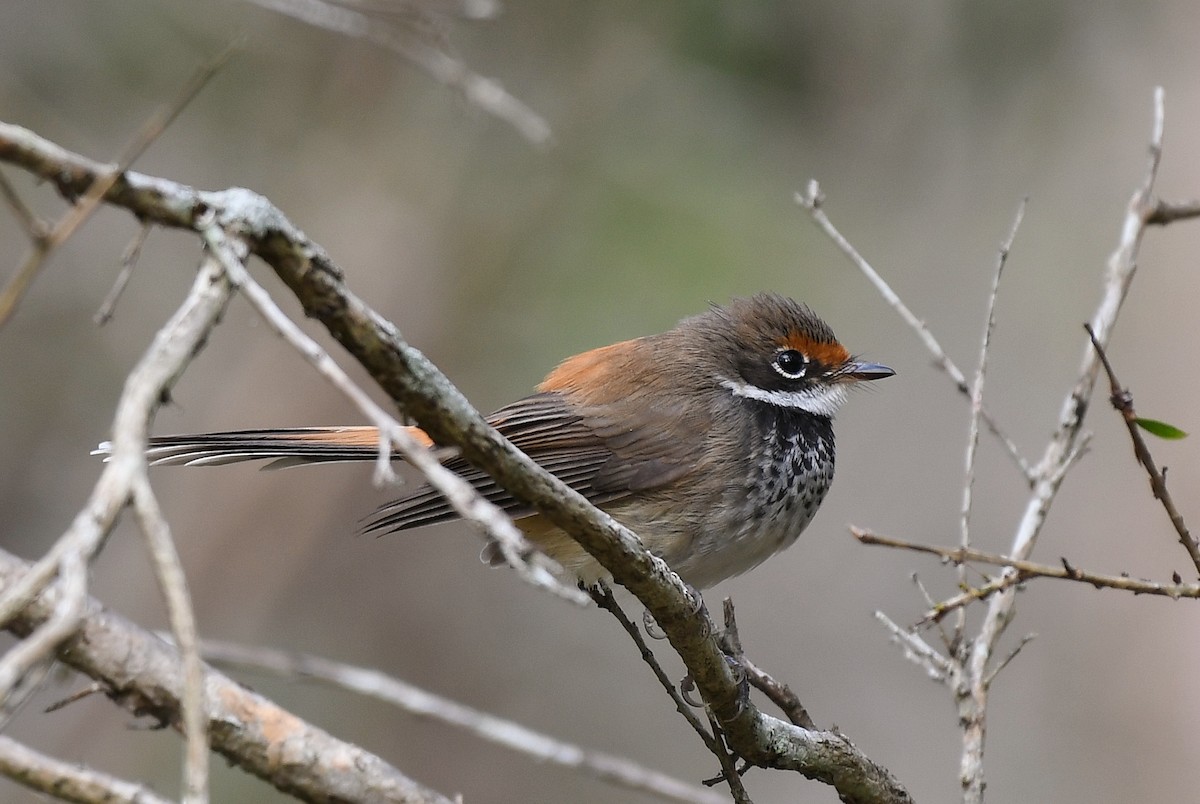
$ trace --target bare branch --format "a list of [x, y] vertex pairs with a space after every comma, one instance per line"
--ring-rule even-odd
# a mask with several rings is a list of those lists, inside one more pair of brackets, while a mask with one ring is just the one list
[[862, 544], [882, 546], [929, 554], [958, 565], [974, 562], [1007, 568], [1014, 571], [992, 579], [979, 587], [968, 589], [959, 595], [937, 604], [922, 618], [921, 623], [938, 621], [947, 614], [976, 600], [981, 600], [1031, 579], [1039, 577], [1062, 579], [1085, 583], [1098, 589], [1109, 588], [1141, 594], [1173, 598], [1200, 598], [1200, 583], [1162, 583], [1133, 578], [1126, 575], [1105, 575], [1078, 569], [1064, 559], [1061, 566], [1048, 565], [963, 547], [944, 547], [913, 542], [881, 535], [853, 526], [850, 531]]
[[415, 715], [430, 718], [463, 729], [479, 738], [542, 761], [579, 771], [623, 788], [649, 794], [664, 800], [717, 804], [726, 800], [724, 796], [685, 783], [639, 765], [631, 760], [585, 749], [532, 730], [520, 724], [479, 711], [413, 686], [381, 672], [328, 660], [320, 657], [210, 640], [202, 642], [202, 651], [208, 660], [217, 664], [267, 672], [288, 678], [308, 678], [382, 701]]
[[1121, 414], [1131, 438], [1136, 456], [1147, 472], [1154, 497], [1161, 502], [1196, 570], [1200, 573], [1200, 546], [1190, 533], [1167, 488], [1164, 474], [1158, 470], [1152, 455], [1139, 427], [1131, 393], [1120, 384], [1102, 345], [1098, 342], [1090, 325], [1084, 324], [1110, 382], [1111, 395], [1110, 400], [1114, 408]]
[[113, 457], [96, 484], [86, 507], [78, 514], [68, 530], [35, 565], [16, 582], [6, 585], [0, 596], [0, 625], [10, 622], [57, 575], [64, 594], [59, 600], [59, 614], [31, 638], [15, 646], [0, 662], [0, 699], [4, 696], [36, 656], [44, 657], [74, 632], [86, 590], [86, 568], [132, 493], [133, 484], [146, 470], [144, 451], [149, 420], [178, 374], [200, 346], [228, 299], [228, 287], [221, 279], [219, 269], [201, 270], [187, 299], [159, 333], [126, 382], [118, 407], [113, 429]]
[[[936, 365], [947, 374], [960, 392], [969, 398], [970, 388], [963, 373], [948, 355], [923, 321], [918, 318], [889, 285], [861, 255], [833, 224], [823, 210], [824, 197], [817, 182], [812, 180], [804, 193], [797, 193], [795, 197], [797, 203], [809, 211], [812, 218], [841, 251], [849, 258], [886, 301], [914, 331], [934, 358]], [[985, 407], [979, 415], [991, 432], [1005, 448], [1028, 482], [1032, 483], [1034, 479], [1033, 469], [1024, 458], [1015, 444], [1002, 430]]]
[[115, 307], [128, 283], [141, 252], [151, 230], [150, 225], [142, 225], [123, 253], [121, 261], [121, 267], [112, 287], [93, 318], [95, 324], [102, 326], [111, 320]]
[[[450, 804], [449, 799], [412, 781], [382, 760], [356, 746], [337, 739], [219, 673], [205, 667], [206, 714], [212, 748], [237, 765], [282, 790], [309, 801], [391, 801], [412, 804]], [[76, 638], [59, 648], [58, 657], [65, 664], [102, 683], [112, 700], [139, 717], [151, 717], [179, 729], [181, 722], [181, 699], [184, 683], [179, 654], [175, 647], [117, 614], [102, 607], [99, 602], [88, 598]], [[44, 625], [64, 597], [61, 588], [53, 585], [39, 595], [4, 627], [19, 636], [26, 636]], [[30, 565], [0, 549], [0, 592], [7, 592], [30, 571]]]
[[199, 802], [207, 799], [207, 743], [204, 732], [200, 662], [195, 647], [195, 629], [176, 556], [160, 516], [147, 495], [145, 449], [149, 421], [185, 365], [192, 359], [224, 308], [229, 290], [218, 267], [207, 260], [183, 305], [162, 328], [144, 357], [129, 375], [118, 406], [113, 428], [113, 458], [96, 484], [88, 504], [48, 553], [16, 583], [7, 585], [0, 597], [0, 623], [8, 624], [57, 575], [60, 594], [54, 615], [0, 659], [0, 699], [36, 661], [44, 660], [74, 633], [80, 622], [87, 591], [87, 565], [101, 545], [129, 498], [134, 497], [168, 606], [171, 621], [185, 647], [189, 671], [184, 705], [186, 746], [184, 780], [185, 800]]
[[446, 51], [443, 43], [432, 42], [427, 32], [432, 22], [410, 6], [407, 15], [379, 13], [363, 3], [332, 2], [325, 0], [249, 0], [256, 5], [275, 11], [313, 26], [348, 36], [365, 39], [390, 50], [407, 59], [435, 80], [462, 93], [468, 102], [511, 125], [527, 140], [536, 145], [549, 145], [552, 136], [550, 128], [543, 118], [507, 91], [495, 80], [476, 74]]
[[[291, 224], [278, 209], [246, 190], [204, 193], [179, 184], [126, 171], [111, 186], [106, 199], [158, 224], [202, 231], [212, 222], [239, 235], [254, 253], [268, 263], [295, 294], [307, 315], [322, 322], [419, 426], [438, 443], [458, 447], [466, 459], [495, 478], [501, 486], [576, 539], [610, 574], [648, 608], [682, 659], [708, 707], [720, 723], [733, 750], [752, 763], [800, 773], [834, 786], [847, 802], [905, 802], [911, 799], [891, 774], [857, 750], [843, 734], [805, 730], [763, 713], [750, 702], [720, 647], [713, 625], [693, 591], [660, 559], [644, 549], [637, 537], [500, 437], [436, 367], [403, 340], [395, 328], [345, 288], [341, 272], [325, 252]], [[53, 145], [19, 127], [0, 123], [0, 161], [17, 164], [52, 182], [62, 192], [89, 185], [101, 166]]]
[[566, 586], [555, 575], [561, 568], [527, 541], [503, 511], [485, 499], [464, 480], [441, 464], [424, 445], [418, 443], [400, 423], [381, 408], [340, 368], [327, 352], [281, 311], [264, 288], [255, 282], [242, 263], [248, 250], [243, 242], [232, 241], [220, 227], [210, 224], [202, 232], [209, 249], [220, 261], [231, 280], [270, 326], [308, 360], [314, 369], [350, 399], [385, 436], [381, 446], [379, 465], [389, 470], [388, 447], [394, 443], [408, 462], [419, 470], [433, 486], [443, 493], [459, 515], [478, 526], [500, 546], [501, 554], [522, 579], [535, 586], [578, 605], [585, 605], [590, 599], [577, 588]]
[[[1035, 467], [1021, 462], [1032, 489], [1007, 556], [993, 556], [970, 549], [965, 535], [970, 507], [970, 476], [975, 446], [968, 445], [968, 488], [965, 493], [958, 549], [932, 547], [883, 539], [852, 527], [859, 540], [930, 552], [964, 566], [966, 561], [991, 561], [1005, 568], [999, 576], [932, 608], [924, 621], [934, 621], [974, 600], [988, 598], [988, 606], [976, 638], [966, 641], [961, 631], [950, 645], [950, 660], [938, 654], [921, 639], [880, 615], [888, 630], [914, 660], [934, 676], [945, 679], [954, 691], [963, 737], [961, 780], [965, 803], [982, 803], [984, 786], [983, 763], [988, 687], [1012, 655], [993, 667], [997, 646], [1012, 618], [1016, 586], [1028, 577], [1062, 577], [1095, 585], [1174, 597], [1191, 596], [1192, 587], [1181, 584], [1167, 585], [1082, 572], [1063, 562], [1062, 568], [1040, 566], [1028, 561], [1064, 477], [1086, 451], [1088, 436], [1081, 428], [1092, 395], [1099, 364], [1097, 357], [1109, 337], [1136, 270], [1138, 249], [1148, 221], [1165, 222], [1173, 213], [1151, 205], [1151, 194], [1161, 157], [1164, 126], [1164, 98], [1162, 88], [1155, 89], [1154, 114], [1148, 164], [1144, 178], [1128, 204], [1117, 249], [1109, 259], [1102, 296], [1090, 323], [1096, 345], [1086, 347], [1076, 382], [1062, 404], [1057, 428]], [[800, 202], [915, 330], [978, 410], [980, 419], [989, 422], [979, 400], [978, 385], [972, 392], [929, 332], [826, 219], [821, 209], [820, 190], [814, 182]], [[990, 300], [981, 367], [983, 366], [992, 317]], [[1180, 208], [1180, 217], [1190, 216], [1189, 210]], [[973, 424], [970, 439], [975, 440], [977, 431]], [[1007, 251], [1004, 247], [997, 278]]]
[[[999, 251], [988, 301], [978, 367], [970, 393], [971, 411], [966, 457], [961, 513], [960, 544], [965, 548], [970, 546], [969, 526], [975, 477], [975, 461], [979, 438], [979, 424], [983, 409], [983, 391], [992, 333], [995, 325], [995, 307], [1002, 273], [1024, 214], [1027, 200], [1023, 200], [1019, 206], [1009, 233]], [[961, 609], [955, 624], [955, 643], [960, 642], [964, 634], [965, 617]], [[959, 580], [961, 586], [966, 583], [965, 567], [960, 567]]]
[[34, 237], [31, 250], [21, 266], [0, 292], [0, 329], [6, 324], [36, 277], [49, 254], [63, 243], [93, 214], [122, 173], [153, 143], [224, 65], [232, 52], [232, 46], [227, 46], [223, 51], [196, 71], [173, 102], [161, 108], [147, 120], [123, 151], [116, 164], [97, 174], [78, 200], [51, 229], [42, 236]]
[[[1013, 558], [1025, 561], [1031, 553], [1067, 469], [1079, 454], [1078, 441], [1083, 419], [1091, 400], [1098, 364], [1094, 350], [1089, 346], [1085, 349], [1077, 381], [1065, 399], [1059, 417], [1059, 425], [1035, 469], [1033, 488], [1015, 535], [1010, 552]], [[1012, 617], [1015, 595], [1011, 586], [991, 596], [978, 636], [973, 642], [965, 670], [965, 684], [958, 692], [960, 722], [964, 724], [962, 778], [964, 801], [968, 804], [977, 804], [984, 799], [983, 748], [986, 729], [986, 701], [988, 668], [999, 641]], [[1102, 297], [1091, 322], [1099, 343], [1106, 344], [1136, 270], [1138, 251], [1145, 228], [1144, 211], [1148, 205], [1161, 157], [1164, 117], [1163, 91], [1159, 86], [1154, 95], [1154, 119], [1147, 170], [1142, 183], [1129, 202], [1119, 244], [1110, 259]]]
[[1160, 199], [1144, 212], [1144, 221], [1146, 225], [1155, 225], [1164, 226], [1177, 221], [1200, 217], [1200, 200], [1190, 200], [1182, 202], [1167, 202]]
[[116, 804], [168, 804], [168, 800], [142, 785], [122, 780], [77, 764], [65, 762], [38, 752], [10, 738], [0, 735], [0, 774], [53, 798], [74, 802]]
[[204, 804], [208, 799], [208, 747], [203, 680], [203, 668], [198, 647], [197, 628], [185, 574], [167, 522], [160, 508], [145, 473], [141, 472], [135, 477], [132, 490], [132, 502], [166, 606], [172, 632], [180, 649], [184, 678], [182, 705], [182, 730], [185, 738], [184, 801], [190, 804]]

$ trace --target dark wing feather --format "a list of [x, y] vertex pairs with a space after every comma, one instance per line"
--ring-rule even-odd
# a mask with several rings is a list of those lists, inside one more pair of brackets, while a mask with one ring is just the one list
[[[695, 456], [687, 447], [696, 445], [694, 440], [677, 437], [680, 410], [670, 405], [648, 410], [636, 403], [577, 408], [569, 406], [561, 393], [544, 391], [504, 407], [488, 417], [490, 423], [530, 457], [595, 504], [603, 504], [674, 481], [694, 468]], [[364, 525], [367, 532], [391, 532], [452, 519], [456, 516], [439, 492], [423, 485], [411, 494], [380, 507]], [[514, 517], [528, 516], [534, 512], [499, 487], [491, 477], [471, 466], [464, 458], [454, 457], [446, 461], [446, 466], [459, 474], [484, 496]]]
[[[533, 459], [595, 504], [604, 504], [675, 481], [694, 468], [697, 439], [686, 437], [707, 424], [689, 419], [678, 399], [661, 393], [651, 395], [656, 403], [648, 405], [644, 387], [635, 382], [627, 398], [599, 400], [593, 404], [568, 404], [562, 391], [545, 390], [504, 407], [487, 417], [490, 423]], [[153, 465], [217, 465], [265, 458], [271, 468], [313, 463], [375, 460], [378, 454], [378, 431], [372, 427], [317, 427], [252, 430], [152, 438], [147, 455]], [[453, 519], [456, 515], [438, 491], [422, 484], [411, 493], [378, 509], [363, 525], [368, 532], [390, 532]], [[531, 515], [533, 510], [515, 500], [487, 475], [447, 448], [438, 448], [435, 455], [488, 499], [516, 518]], [[414, 436], [433, 447], [427, 435], [416, 428], [408, 428]], [[97, 452], [108, 452], [105, 444]]]

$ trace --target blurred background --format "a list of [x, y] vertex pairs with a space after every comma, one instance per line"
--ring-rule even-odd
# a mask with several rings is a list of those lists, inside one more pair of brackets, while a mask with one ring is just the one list
[[[135, 166], [207, 190], [244, 185], [268, 196], [343, 266], [352, 289], [392, 320], [486, 412], [525, 393], [562, 357], [616, 340], [662, 330], [710, 303], [768, 288], [808, 301], [855, 352], [897, 368], [898, 376], [853, 397], [839, 421], [839, 476], [817, 520], [790, 551], [707, 594], [710, 607], [732, 594], [749, 655], [796, 690], [819, 723], [836, 725], [926, 802], [956, 800], [959, 738], [951, 696], [905, 661], [871, 616], [877, 608], [910, 623], [924, 610], [913, 571], [939, 596], [953, 592], [954, 572], [925, 557], [855, 545], [848, 522], [917, 541], [956, 542], [968, 408], [913, 336], [791, 200], [810, 178], [820, 179], [830, 216], [934, 331], [965, 371], [973, 370], [996, 252], [1022, 196], [1031, 199], [1001, 290], [986, 400], [1031, 461], [1039, 458], [1084, 349], [1081, 324], [1092, 311], [1128, 197], [1143, 175], [1154, 85], [1167, 89], [1166, 153], [1157, 188], [1168, 200], [1200, 195], [1199, 7], [1189, 2], [666, 2], [567, 3], [513, 0], [494, 21], [444, 20], [455, 53], [546, 117], [556, 144], [540, 149], [392, 53], [240, 3], [8, 1], [0, 9], [0, 117], [96, 159], [112, 159], [144, 120], [235, 33], [246, 35], [243, 50]], [[387, 499], [364, 465], [266, 473], [247, 466], [154, 474], [185, 561], [203, 635], [319, 654], [364, 665], [560, 737], [696, 781], [717, 771], [609, 616], [556, 601], [478, 563], [478, 535], [452, 524], [379, 540], [356, 535], [357, 521]], [[1113, 802], [1193, 799], [1199, 648], [1196, 606], [1041, 580], [1022, 593], [1007, 645], [1034, 631], [1040, 635], [1000, 677], [991, 694], [987, 788], [995, 801]], [[101, 467], [87, 452], [106, 435], [124, 376], [187, 289], [199, 258], [194, 236], [154, 230], [111, 324], [91, 323], [138, 225], [126, 213], [104, 209], [54, 257], [0, 338], [0, 544], [32, 560], [43, 553], [81, 507]], [[649, 800], [496, 748], [450, 729], [310, 684], [238, 676], [308, 720], [378, 753], [426, 785], [479, 802], [604, 802]], [[1166, 580], [1189, 565], [1131, 453], [1124, 427], [1099, 394], [1088, 420], [1092, 451], [1065, 483], [1036, 553], [1042, 561]], [[360, 422], [355, 412], [237, 300], [155, 424], [158, 432]], [[1197, 431], [1196, 304], [1200, 224], [1151, 231], [1110, 354], [1142, 413]], [[44, 716], [39, 709], [83, 684], [66, 677], [23, 711], [10, 733], [40, 749], [176, 793], [181, 745], [175, 734], [145, 730], [101, 697]], [[94, 595], [150, 628], [166, 623], [137, 532], [124, 524], [94, 566]], [[1026, 488], [993, 440], [982, 440], [973, 532], [979, 548], [1004, 551], [1020, 514]], [[1195, 439], [1151, 445], [1194, 527], [1199, 460]], [[790, 774], [752, 769], [745, 782], [757, 802], [833, 802], [833, 790]], [[214, 801], [276, 801], [284, 798], [214, 758]], [[9, 213], [0, 214], [0, 276], [17, 267], [27, 245]], [[28, 204], [51, 217], [63, 204], [15, 170], [3, 169]], [[299, 308], [259, 264], [259, 274], [291, 313]], [[33, 801], [31, 794], [0, 781], [0, 800]]]

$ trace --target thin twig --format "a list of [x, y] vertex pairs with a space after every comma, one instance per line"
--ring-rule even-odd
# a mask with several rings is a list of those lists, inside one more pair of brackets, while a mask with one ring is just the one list
[[443, 493], [454, 509], [465, 519], [478, 525], [499, 547], [508, 564], [525, 580], [533, 585], [579, 605], [585, 605], [589, 598], [576, 588], [565, 585], [555, 574], [562, 570], [550, 559], [528, 542], [503, 511], [485, 499], [464, 480], [444, 466], [397, 421], [385, 411], [338, 366], [328, 353], [279, 309], [266, 290], [253, 279], [243, 264], [247, 249], [245, 243], [231, 239], [215, 222], [202, 230], [209, 249], [220, 261], [230, 279], [269, 325], [308, 360], [314, 369], [351, 400], [382, 432], [380, 465], [388, 467], [388, 445], [395, 444], [407, 461], [421, 472], [429, 483]]
[[203, 804], [208, 800], [208, 756], [207, 724], [203, 668], [198, 646], [197, 626], [184, 571], [168, 525], [146, 476], [143, 472], [134, 479], [132, 494], [133, 506], [140, 529], [144, 535], [147, 551], [165, 603], [172, 632], [179, 647], [184, 679], [182, 699], [183, 733], [185, 739], [184, 802]]
[[235, 47], [231, 42], [215, 57], [204, 64], [190, 77], [175, 100], [171, 103], [159, 108], [142, 126], [107, 172], [96, 177], [84, 194], [54, 225], [44, 236], [33, 238], [31, 249], [24, 262], [0, 293], [0, 329], [9, 320], [36, 277], [49, 254], [63, 243], [91, 216], [120, 177], [166, 129], [228, 61]]
[[1026, 645], [1038, 636], [1034, 633], [1030, 633], [1025, 635], [1009, 654], [1000, 662], [996, 666], [985, 679], [985, 686], [990, 687], [992, 683], [1001, 671], [1007, 667], [1010, 662], [1016, 658]]
[[1165, 226], [1176, 221], [1200, 217], [1200, 200], [1190, 200], [1182, 202], [1167, 202], [1160, 199], [1144, 211], [1144, 224], [1149, 225]]
[[36, 241], [47, 236], [48, 230], [47, 224], [38, 217], [32, 211], [23, 201], [4, 175], [0, 172], [0, 195], [2, 195], [30, 240]]
[[[961, 635], [957, 634], [952, 638], [939, 620], [936, 625], [944, 648], [948, 656], [955, 656], [957, 651], [962, 644]], [[927, 606], [931, 608], [937, 604], [935, 600], [916, 572], [912, 572], [911, 580], [918, 589]]]
[[62, 709], [74, 703], [94, 695], [105, 693], [107, 689], [103, 684], [94, 681], [85, 685], [85, 686], [66, 696], [57, 700], [43, 709], [43, 713], [48, 714]]
[[954, 675], [956, 664], [933, 648], [914, 630], [901, 627], [881, 611], [876, 611], [874, 616], [884, 627], [894, 642], [903, 649], [905, 657], [924, 670], [930, 679], [946, 684]]
[[[969, 398], [970, 388], [963, 373], [948, 355], [923, 321], [918, 318], [889, 285], [832, 223], [823, 210], [824, 197], [817, 182], [813, 180], [808, 185], [805, 192], [795, 194], [796, 202], [807, 210], [812, 218], [841, 251], [849, 258], [886, 301], [914, 331], [934, 358], [936, 365], [950, 377], [958, 391]], [[984, 408], [979, 415], [991, 432], [1002, 444], [1027, 481], [1032, 484], [1034, 480], [1034, 470], [1021, 454], [1015, 443], [1001, 429], [988, 410]]]
[[635, 644], [643, 661], [648, 665], [660, 684], [671, 698], [676, 708], [709, 749], [713, 752], [716, 739], [704, 726], [675, 684], [667, 675], [646, 643], [636, 625], [631, 621], [617, 602], [611, 590], [604, 584], [588, 587], [588, 592], [598, 607], [610, 613], [627, 633]]
[[729, 785], [731, 797], [736, 804], [754, 804], [745, 788], [738, 770], [736, 758], [730, 752], [723, 738], [723, 733], [717, 720], [709, 713], [708, 717], [718, 748], [716, 752], [717, 758], [722, 770], [721, 775], [713, 779], [704, 779], [704, 785], [712, 787], [723, 781]]
[[1136, 456], [1147, 472], [1154, 497], [1160, 501], [1198, 573], [1200, 573], [1200, 546], [1187, 527], [1182, 515], [1176, 507], [1167, 487], [1164, 474], [1157, 469], [1156, 464], [1142, 434], [1134, 407], [1132, 394], [1120, 384], [1103, 347], [1097, 340], [1090, 324], [1084, 324], [1085, 328], [1109, 379], [1111, 392], [1110, 400], [1114, 408], [1121, 414], [1131, 438]]
[[1101, 588], [1110, 588], [1141, 594], [1174, 598], [1200, 598], [1200, 583], [1162, 583], [1133, 578], [1126, 575], [1106, 575], [1078, 569], [1064, 559], [1061, 566], [1049, 565], [963, 547], [945, 547], [914, 542], [881, 535], [853, 526], [851, 532], [862, 544], [882, 546], [933, 555], [957, 565], [974, 562], [1007, 568], [1015, 571], [992, 579], [981, 587], [970, 589], [959, 595], [935, 605], [922, 621], [935, 622], [950, 612], [972, 601], [986, 598], [996, 593], [1033, 578], [1042, 577], [1075, 581]]
[[102, 326], [112, 318], [116, 305], [128, 283], [141, 252], [151, 230], [151, 225], [143, 224], [126, 248], [122, 256], [120, 269], [112, 287], [93, 318], [95, 324]]
[[369, 14], [341, 3], [318, 0], [249, 0], [254, 4], [294, 18], [310, 25], [351, 37], [362, 38], [388, 49], [407, 59], [437, 81], [461, 92], [468, 102], [511, 125], [527, 140], [536, 145], [550, 144], [552, 133], [545, 120], [494, 80], [474, 73], [461, 61], [447, 53], [443, 43], [431, 43], [427, 26], [399, 25], [395, 18]]
[[200, 647], [206, 659], [215, 664], [261, 671], [288, 678], [308, 678], [385, 702], [417, 716], [430, 718], [462, 729], [479, 738], [542, 761], [577, 770], [626, 789], [650, 794], [665, 800], [719, 804], [723, 797], [644, 767], [628, 759], [588, 750], [437, 695], [375, 670], [332, 661], [325, 658], [221, 641], [204, 640]]
[[750, 684], [765, 694], [785, 715], [793, 724], [805, 729], [817, 729], [816, 725], [799, 698], [787, 684], [778, 681], [760, 668], [746, 656], [742, 648], [732, 599], [727, 597], [723, 600], [724, 623], [723, 637], [730, 654], [742, 668]]
[[[980, 432], [979, 424], [983, 409], [983, 392], [992, 333], [995, 325], [995, 308], [1002, 274], [1018, 230], [1024, 215], [1027, 199], [1023, 199], [1019, 205], [1008, 235], [1000, 247], [987, 304], [979, 361], [970, 394], [971, 412], [967, 444], [961, 513], [960, 544], [965, 548], [970, 546], [970, 519], [975, 478], [975, 464]], [[954, 644], [962, 643], [965, 627], [965, 612], [959, 609], [954, 628]], [[966, 585], [966, 567], [959, 565], [959, 585]]]
[[[1092, 398], [1098, 363], [1090, 344], [1084, 351], [1078, 378], [1062, 404], [1058, 426], [1034, 471], [1032, 489], [1009, 551], [1012, 558], [1026, 561], [1033, 550], [1067, 469], [1081, 453], [1079, 442], [1083, 419]], [[1015, 594], [1012, 586], [991, 596], [977, 637], [973, 640], [960, 687], [955, 691], [964, 738], [960, 776], [965, 804], [982, 804], [984, 792], [983, 754], [986, 730], [987, 678], [996, 647], [1012, 619]], [[1129, 202], [1118, 247], [1109, 260], [1102, 298], [1093, 315], [1092, 324], [1099, 341], [1106, 344], [1136, 272], [1137, 255], [1145, 228], [1144, 216], [1161, 159], [1164, 124], [1164, 95], [1161, 87], [1155, 89], [1153, 122], [1147, 169], [1143, 181]], [[1009, 567], [1004, 573], [1017, 572]]]

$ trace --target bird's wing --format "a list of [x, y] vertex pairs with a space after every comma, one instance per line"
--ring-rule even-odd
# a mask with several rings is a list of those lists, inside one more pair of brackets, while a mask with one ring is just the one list
[[[504, 407], [487, 417], [490, 423], [529, 456], [594, 503], [605, 504], [677, 481], [696, 467], [701, 444], [711, 424], [706, 406], [690, 404], [662, 371], [660, 359], [675, 359], [672, 349], [659, 354], [657, 340], [648, 338], [618, 343], [579, 354], [563, 362], [539, 385], [539, 392]], [[151, 438], [148, 455], [153, 463], [173, 465], [214, 465], [258, 459], [270, 459], [269, 467], [326, 462], [376, 460], [379, 434], [374, 427], [342, 427], [251, 430]], [[363, 525], [367, 531], [390, 532], [451, 519], [456, 515], [440, 493], [425, 485], [378, 509]], [[414, 426], [409, 432], [429, 446], [439, 450], [437, 458], [462, 476], [484, 496], [517, 518], [534, 513], [452, 450], [437, 448], [426, 434]]]
[[[570, 405], [560, 392], [541, 392], [506, 406], [489, 416], [489, 422], [526, 454], [595, 504], [611, 503], [635, 492], [647, 490], [676, 480], [694, 467], [695, 457], [687, 447], [696, 441], [680, 437], [674, 425], [678, 416], [674, 410], [622, 410], [625, 406], [581, 407]], [[366, 531], [386, 533], [453, 519], [456, 515], [440, 493], [426, 485], [378, 509], [364, 525]], [[490, 476], [470, 465], [464, 458], [456, 456], [446, 461], [447, 467], [458, 473], [486, 498], [516, 518], [532, 514], [531, 509], [508, 494]]]

